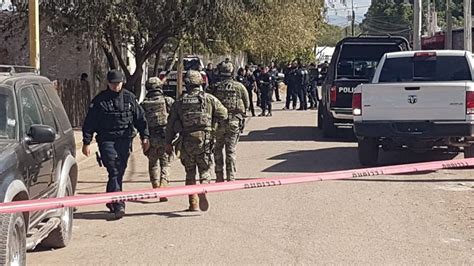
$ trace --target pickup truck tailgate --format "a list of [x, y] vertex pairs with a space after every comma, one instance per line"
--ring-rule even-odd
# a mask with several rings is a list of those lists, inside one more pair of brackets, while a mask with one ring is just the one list
[[425, 82], [421, 87], [415, 83], [391, 83], [362, 85], [362, 120], [367, 121], [383, 120], [387, 121], [400, 120], [405, 121], [428, 120], [432, 121], [439, 120], [466, 120], [466, 88], [467, 84], [464, 82]]

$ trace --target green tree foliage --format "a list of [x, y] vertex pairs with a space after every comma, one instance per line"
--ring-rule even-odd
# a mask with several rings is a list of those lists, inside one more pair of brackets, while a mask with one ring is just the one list
[[[143, 70], [139, 67], [132, 73], [128, 70], [124, 51], [129, 51], [134, 54], [136, 66], [141, 66], [149, 59], [158, 55], [165, 45], [183, 40], [184, 45], [215, 52], [242, 50], [258, 56], [263, 60], [276, 59], [286, 59], [302, 54], [311, 54], [316, 41], [317, 31], [321, 18], [322, 0], [204, 0], [200, 1], [188, 0], [133, 0], [73, 1], [41, 1], [40, 11], [43, 16], [47, 16], [52, 23], [52, 27], [58, 34], [73, 33], [86, 38], [94, 38], [102, 47], [111, 68], [120, 67], [127, 77], [127, 89], [139, 91]], [[24, 1], [16, 0], [17, 12], [27, 11], [27, 5]]]
[[261, 62], [267, 62], [270, 60], [287, 61], [297, 57], [311, 59], [316, 42], [319, 28], [322, 24], [322, 14], [323, 2], [318, 0], [310, 1], [299, 0], [289, 1], [268, 1], [261, 1], [260, 5], [255, 5], [248, 9], [246, 21], [242, 30], [245, 36], [242, 48], [255, 58], [260, 59]]
[[[367, 13], [361, 25], [361, 27], [365, 33], [374, 34], [383, 34], [400, 35], [409, 38], [411, 31], [413, 28], [413, 0], [410, 0], [410, 4], [404, 4], [404, 0], [374, 0]], [[452, 5], [451, 7], [454, 27], [461, 27], [463, 22], [463, 0], [452, 0]], [[438, 25], [443, 29], [446, 27], [446, 0], [431, 0], [431, 5], [434, 6], [438, 14]], [[426, 15], [427, 9], [427, 1], [423, 1], [423, 10]], [[425, 19], [423, 19], [423, 24], [427, 23]]]
[[391, 1], [382, 1], [378, 0], [373, 2], [365, 16], [365, 18], [360, 26], [364, 33], [378, 35], [384, 35], [386, 34], [403, 36], [408, 38], [412, 29], [413, 11], [412, 6], [403, 4], [403, 0]]

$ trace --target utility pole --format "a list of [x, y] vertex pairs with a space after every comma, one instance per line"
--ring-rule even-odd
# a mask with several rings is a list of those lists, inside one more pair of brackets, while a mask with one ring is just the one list
[[468, 51], [472, 52], [472, 20], [471, 1], [473, 0], [464, 0], [464, 21], [465, 19], [464, 28], [464, 49]]
[[452, 49], [452, 30], [453, 26], [452, 15], [451, 4], [451, 0], [446, 0], [446, 8], [447, 6], [446, 13], [446, 17], [447, 25], [445, 39], [445, 49]]
[[431, 28], [432, 30], [431, 23], [432, 23], [431, 16], [431, 0], [426, 0], [428, 1], [427, 6], [427, 13], [426, 20], [427, 18], [426, 25], [426, 29], [427, 35], [431, 37], [432, 35]]
[[352, 36], [356, 35], [355, 34], [355, 17], [354, 4], [354, 0], [351, 0], [352, 6], [351, 21], [352, 32]]
[[38, 70], [40, 69], [40, 56], [39, 21], [39, 5], [38, 0], [29, 0], [28, 11], [29, 9], [29, 48], [30, 66], [31, 66]]
[[421, 50], [421, 36], [422, 16], [422, 6], [421, 1], [423, 0], [414, 0], [414, 22], [413, 43], [413, 49], [416, 50]]

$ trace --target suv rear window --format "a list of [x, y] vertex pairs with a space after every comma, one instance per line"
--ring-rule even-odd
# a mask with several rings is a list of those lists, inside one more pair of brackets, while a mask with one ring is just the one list
[[337, 72], [336, 79], [346, 78], [347, 79], [370, 79], [373, 75], [373, 73], [379, 61], [385, 53], [389, 52], [400, 51], [401, 49], [398, 45], [392, 44], [371, 44], [367, 43], [359, 44], [351, 44], [349, 43], [342, 46], [337, 65]]
[[379, 83], [398, 82], [434, 81], [467, 81], [472, 80], [470, 69], [467, 61], [464, 56], [427, 56], [423, 57], [412, 57], [390, 58], [386, 59], [380, 74]]

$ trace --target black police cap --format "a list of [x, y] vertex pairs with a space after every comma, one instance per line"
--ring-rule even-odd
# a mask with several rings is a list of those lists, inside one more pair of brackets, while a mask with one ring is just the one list
[[119, 71], [115, 69], [111, 70], [107, 73], [107, 80], [111, 83], [116, 83], [123, 82], [124, 77], [122, 73]]

